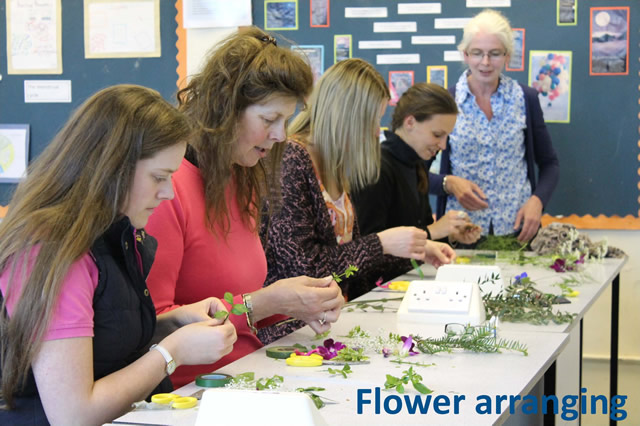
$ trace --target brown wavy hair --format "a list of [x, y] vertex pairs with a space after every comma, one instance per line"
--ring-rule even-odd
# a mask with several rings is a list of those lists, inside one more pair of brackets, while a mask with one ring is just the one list
[[[190, 119], [172, 106], [155, 91], [135, 85], [120, 85], [104, 89], [93, 95], [79, 107], [49, 145], [29, 167], [26, 178], [19, 184], [12, 198], [7, 215], [0, 224], [0, 271], [10, 272], [8, 284], [2, 301], [0, 319], [0, 336], [2, 371], [1, 392], [6, 408], [13, 408], [15, 394], [24, 384], [32, 361], [39, 349], [69, 267], [89, 250], [94, 241], [107, 230], [112, 223], [121, 217], [133, 179], [137, 162], [154, 156], [159, 151], [188, 140], [193, 130]], [[11, 296], [16, 279], [22, 282], [22, 291], [9, 319], [6, 310], [6, 299]], [[40, 247], [30, 274], [26, 276], [25, 266], [35, 247]]]
[[213, 231], [218, 224], [226, 235], [229, 225], [229, 210], [225, 200], [225, 190], [231, 178], [235, 179], [236, 197], [243, 221], [247, 226], [257, 230], [260, 219], [260, 210], [265, 197], [280, 193], [273, 188], [278, 186], [278, 170], [285, 144], [276, 143], [266, 159], [261, 159], [255, 167], [243, 167], [233, 163], [232, 156], [237, 140], [237, 126], [241, 116], [247, 107], [267, 100], [271, 97], [282, 96], [303, 101], [312, 89], [313, 76], [310, 68], [304, 59], [287, 48], [278, 46], [274, 37], [255, 27], [249, 27], [227, 38], [210, 54], [202, 71], [193, 77], [187, 86], [177, 93], [180, 109], [200, 123], [200, 129], [192, 142], [204, 184], [204, 189], [207, 226]]

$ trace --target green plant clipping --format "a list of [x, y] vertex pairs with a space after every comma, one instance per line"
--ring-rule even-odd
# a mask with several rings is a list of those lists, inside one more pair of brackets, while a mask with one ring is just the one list
[[416, 390], [422, 394], [429, 394], [433, 392], [433, 391], [421, 383], [422, 381], [422, 376], [421, 376], [413, 370], [413, 367], [411, 367], [407, 370], [403, 371], [403, 376], [399, 377], [400, 378], [387, 374], [386, 376], [385, 389], [395, 389], [399, 393], [404, 393], [405, 389], [405, 385], [411, 384]]
[[242, 303], [238, 304], [234, 304], [233, 294], [229, 292], [225, 292], [224, 296], [224, 300], [231, 305], [231, 310], [229, 313], [225, 311], [218, 311], [214, 314], [214, 318], [219, 319], [226, 320], [230, 314], [239, 315], [245, 314], [248, 312], [246, 306]]
[[332, 273], [333, 279], [337, 282], [335, 283], [339, 283], [342, 281], [342, 277], [347, 278], [348, 278], [354, 275], [359, 269], [354, 265], [349, 265], [345, 271], [341, 274]]
[[333, 375], [341, 375], [346, 379], [348, 374], [352, 373], [353, 372], [350, 367], [349, 364], [345, 364], [342, 369], [338, 369], [328, 368], [328, 372]]

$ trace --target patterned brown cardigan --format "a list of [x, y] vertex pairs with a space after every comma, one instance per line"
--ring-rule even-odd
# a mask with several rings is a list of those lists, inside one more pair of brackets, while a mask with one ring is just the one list
[[[304, 275], [312, 277], [325, 277], [334, 273], [341, 273], [351, 264], [357, 266], [359, 270], [354, 277], [343, 280], [340, 284], [343, 291], [350, 300], [372, 289], [378, 279], [389, 280], [411, 269], [410, 260], [388, 255], [384, 255], [380, 240], [376, 234], [361, 236], [356, 219], [353, 230], [353, 238], [351, 242], [338, 245], [327, 207], [318, 182], [310, 155], [301, 145], [290, 140], [285, 149], [281, 170], [282, 202], [281, 209], [262, 221], [261, 235], [265, 250], [268, 264], [268, 274], [265, 286], [281, 279]], [[301, 322], [287, 324], [276, 331], [271, 327], [258, 335], [265, 344], [285, 335], [302, 326]]]

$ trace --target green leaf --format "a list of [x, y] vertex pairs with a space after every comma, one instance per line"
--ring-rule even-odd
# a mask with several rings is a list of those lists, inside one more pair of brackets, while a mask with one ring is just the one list
[[433, 392], [433, 391], [428, 388], [421, 383], [413, 383], [414, 388], [419, 392], [422, 394], [429, 394]]
[[244, 305], [240, 304], [234, 304], [230, 312], [235, 315], [240, 315], [248, 312], [248, 311]]
[[404, 387], [401, 383], [396, 386], [396, 390], [397, 392], [402, 394], [403, 392], [404, 394]]
[[228, 302], [231, 305], [233, 305], [234, 301], [233, 300], [233, 294], [229, 292], [225, 292], [224, 296], [224, 300]]
[[246, 373], [241, 373], [235, 376], [234, 377], [235, 380], [242, 380], [251, 381], [255, 380], [255, 373], [253, 372], [244, 372]]
[[220, 311], [215, 312], [214, 317], [216, 319], [221, 319], [226, 320], [229, 314], [227, 313], [229, 312], [223, 311], [222, 310]]

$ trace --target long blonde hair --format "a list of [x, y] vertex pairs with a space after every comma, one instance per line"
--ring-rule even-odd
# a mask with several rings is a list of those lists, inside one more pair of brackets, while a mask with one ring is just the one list
[[308, 107], [299, 114], [289, 127], [289, 133], [302, 135], [308, 138], [309, 144], [318, 156], [317, 160], [320, 174], [325, 185], [329, 182], [335, 183], [339, 191], [349, 191], [351, 187], [359, 189], [374, 181], [378, 178], [380, 166], [380, 146], [375, 133], [379, 126], [378, 115], [381, 104], [390, 98], [389, 90], [383, 78], [372, 65], [361, 59], [348, 59], [339, 62], [328, 69], [318, 81], [312, 93]]
[[274, 96], [290, 97], [302, 101], [312, 89], [313, 78], [310, 66], [298, 55], [285, 47], [279, 47], [272, 36], [255, 27], [251, 27], [230, 36], [210, 54], [205, 66], [178, 95], [181, 110], [199, 122], [201, 127], [192, 144], [197, 153], [197, 161], [204, 183], [205, 200], [207, 224], [212, 231], [217, 224], [227, 234], [229, 223], [229, 210], [225, 200], [225, 189], [232, 176], [236, 180], [236, 196], [243, 222], [247, 225], [258, 224], [262, 200], [277, 182], [276, 176], [284, 144], [275, 144], [267, 159], [261, 159], [255, 167], [244, 167], [233, 164], [232, 155], [237, 139], [237, 126], [245, 108]]
[[[69, 267], [89, 250], [94, 241], [120, 216], [125, 204], [138, 160], [149, 158], [164, 149], [187, 140], [193, 131], [190, 120], [153, 90], [134, 85], [121, 85], [105, 89], [93, 95], [79, 107], [49, 145], [29, 167], [27, 176], [19, 185], [10, 203], [8, 213], [0, 224], [0, 270], [10, 274], [0, 313], [0, 336], [2, 371], [1, 392], [7, 407], [13, 407], [13, 396], [23, 385], [33, 359], [40, 347]], [[22, 281], [22, 291], [9, 319], [6, 310], [7, 297], [17, 297], [14, 281]], [[28, 278], [25, 269], [33, 249], [40, 248]]]

